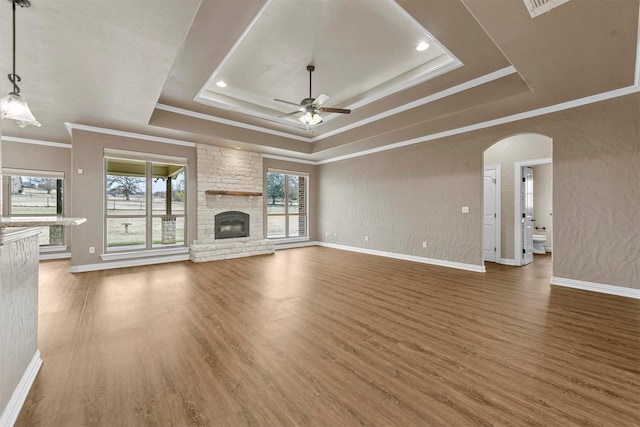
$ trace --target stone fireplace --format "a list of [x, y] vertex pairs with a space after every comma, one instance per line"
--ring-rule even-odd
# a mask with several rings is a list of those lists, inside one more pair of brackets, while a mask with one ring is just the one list
[[197, 240], [190, 248], [190, 259], [195, 262], [201, 262], [274, 253], [275, 244], [264, 238], [264, 208], [262, 155], [248, 151], [229, 149], [202, 144], [197, 145]]

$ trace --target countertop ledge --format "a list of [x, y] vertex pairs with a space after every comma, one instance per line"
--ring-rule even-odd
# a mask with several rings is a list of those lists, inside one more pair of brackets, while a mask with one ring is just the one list
[[80, 225], [86, 222], [87, 218], [60, 217], [55, 216], [48, 217], [0, 217], [0, 228], [17, 227], [37, 227], [57, 225], [70, 226]]

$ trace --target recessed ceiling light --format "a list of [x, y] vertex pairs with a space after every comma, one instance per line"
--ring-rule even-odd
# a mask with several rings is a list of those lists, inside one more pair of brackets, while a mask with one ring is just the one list
[[216, 81], [216, 85], [219, 87], [223, 88], [227, 87], [227, 86], [226, 82], [225, 82], [221, 80], [217, 82]]
[[428, 49], [429, 48], [429, 44], [428, 43], [423, 41], [424, 42], [420, 42], [416, 47], [416, 50], [419, 51], [424, 51]]

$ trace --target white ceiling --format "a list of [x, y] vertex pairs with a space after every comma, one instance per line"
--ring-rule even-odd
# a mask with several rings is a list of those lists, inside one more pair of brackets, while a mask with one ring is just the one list
[[[27, 100], [35, 116], [42, 124], [40, 131], [46, 135], [56, 128], [54, 141], [58, 140], [65, 121], [128, 127], [147, 122], [175, 58], [183, 43], [199, 4], [199, 0], [109, 1], [63, 0], [57, 1], [31, 0], [31, 8], [16, 8], [16, 73], [22, 77], [21, 93]], [[2, 0], [0, 4], [0, 55], [2, 67], [0, 78], [0, 89], [3, 94], [9, 91], [9, 83], [5, 75], [10, 71], [11, 45], [11, 2]], [[3, 122], [3, 131], [11, 132], [12, 127]]]

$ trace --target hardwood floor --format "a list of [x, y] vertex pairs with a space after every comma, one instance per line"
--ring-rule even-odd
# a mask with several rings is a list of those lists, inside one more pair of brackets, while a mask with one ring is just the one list
[[520, 268], [488, 264], [486, 275], [319, 247], [279, 251], [274, 255], [198, 264], [187, 262], [70, 275], [65, 260], [41, 263], [40, 322], [40, 350], [45, 361], [19, 417], [17, 426], [161, 425], [264, 426], [445, 426], [488, 425], [581, 426], [640, 426], [640, 301], [550, 286], [550, 256], [542, 256], [532, 265]]

